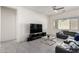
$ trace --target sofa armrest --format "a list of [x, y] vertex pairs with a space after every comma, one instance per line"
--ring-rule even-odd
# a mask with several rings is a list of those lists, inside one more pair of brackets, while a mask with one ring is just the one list
[[56, 46], [55, 51], [57, 53], [72, 53], [72, 52], [67, 50], [64, 48], [60, 46]]
[[64, 34], [56, 33], [56, 37], [62, 39], [67, 39], [68, 37], [68, 36]]

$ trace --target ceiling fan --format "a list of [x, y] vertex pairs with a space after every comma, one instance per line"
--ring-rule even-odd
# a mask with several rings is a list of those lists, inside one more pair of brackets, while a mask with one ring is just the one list
[[54, 6], [52, 8], [56, 14], [57, 13], [59, 12], [57, 11], [61, 11], [64, 12], [65, 11], [64, 7]]
[[52, 6], [53, 10], [59, 10], [64, 9], [64, 7], [60, 7], [54, 6], [53, 7]]

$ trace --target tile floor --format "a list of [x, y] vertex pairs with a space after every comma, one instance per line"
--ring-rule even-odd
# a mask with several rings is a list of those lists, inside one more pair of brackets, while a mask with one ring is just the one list
[[59, 39], [55, 39], [53, 40], [57, 42], [56, 43], [50, 46], [45, 44], [42, 42], [40, 42], [45, 40], [41, 38], [42, 39], [33, 40], [35, 41], [25, 42], [17, 43], [14, 41], [8, 41], [4, 43], [1, 43], [0, 52], [1, 53], [55, 53], [55, 49], [56, 45], [61, 43], [63, 40]]

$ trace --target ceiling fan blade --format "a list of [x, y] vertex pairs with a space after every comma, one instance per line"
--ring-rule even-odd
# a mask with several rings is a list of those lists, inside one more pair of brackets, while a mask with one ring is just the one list
[[55, 6], [51, 7], [54, 9], [52, 10], [57, 10], [64, 9], [64, 7], [60, 7], [58, 8]]
[[56, 8], [57, 10], [64, 9], [64, 7], [59, 7], [61, 8]]

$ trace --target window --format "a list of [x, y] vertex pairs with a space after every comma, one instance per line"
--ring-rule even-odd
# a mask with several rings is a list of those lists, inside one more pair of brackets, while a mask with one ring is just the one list
[[64, 30], [64, 29], [69, 30], [69, 29], [74, 30], [78, 30], [79, 26], [78, 28], [78, 21], [79, 23], [78, 19], [66, 19], [64, 20], [63, 18], [62, 20], [58, 20], [56, 23], [56, 27], [59, 29]]
[[70, 29], [70, 20], [58, 20], [58, 29]]
[[78, 30], [78, 19], [71, 19], [71, 29], [74, 30]]

